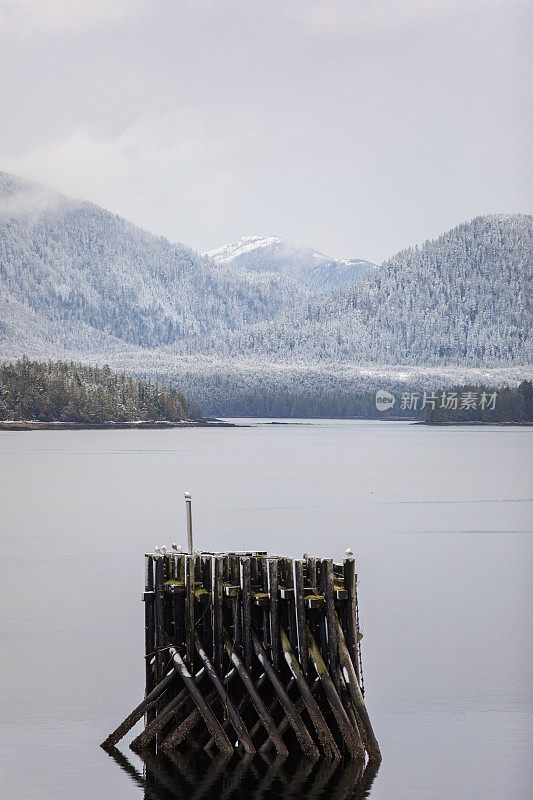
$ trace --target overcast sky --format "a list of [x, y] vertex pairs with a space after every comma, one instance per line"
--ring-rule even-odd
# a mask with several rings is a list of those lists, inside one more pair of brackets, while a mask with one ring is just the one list
[[487, 212], [530, 212], [533, 207], [531, 144], [533, 140], [531, 32], [532, 0], [0, 0], [0, 80], [1, 84], [0, 167], [109, 208], [151, 230], [205, 251], [247, 234], [276, 234], [305, 242], [330, 255], [381, 260], [401, 248], [435, 236], [459, 222]]

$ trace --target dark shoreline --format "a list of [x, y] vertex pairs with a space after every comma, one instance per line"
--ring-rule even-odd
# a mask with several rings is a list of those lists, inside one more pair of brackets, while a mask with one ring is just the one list
[[528, 426], [533, 425], [533, 422], [523, 421], [456, 421], [419, 421], [412, 424], [420, 425], [445, 427], [448, 426], [467, 426], [471, 427], [482, 426]]
[[10, 422], [0, 421], [0, 431], [22, 431], [45, 430], [106, 430], [127, 429], [131, 430], [146, 429], [189, 428], [247, 427], [248, 426], [222, 421], [211, 420], [207, 421], [184, 421], [180, 422], [162, 421], [120, 422], [96, 423], [58, 422], [30, 421], [16, 421]]

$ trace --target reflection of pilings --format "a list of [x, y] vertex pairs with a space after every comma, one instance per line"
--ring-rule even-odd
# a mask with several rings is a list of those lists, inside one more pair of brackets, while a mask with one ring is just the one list
[[250, 768], [250, 763], [253, 757], [246, 752], [229, 774], [221, 795], [220, 796], [220, 800], [228, 800], [241, 785]]
[[145, 766], [145, 776], [114, 746], [105, 750], [138, 787], [144, 788], [144, 800], [210, 800], [215, 797], [219, 800], [229, 800], [237, 796], [245, 796], [251, 800], [270, 800], [274, 798], [286, 800], [322, 800], [325, 796], [330, 800], [365, 800], [369, 795], [373, 781], [380, 765], [370, 761], [363, 772], [360, 763], [353, 759], [331, 760], [288, 759], [278, 755], [272, 760], [244, 753], [242, 757], [220, 754], [213, 758], [193, 752], [189, 754], [174, 751], [166, 755], [145, 751], [140, 754]]
[[259, 782], [254, 792], [254, 800], [268, 800], [270, 791], [273, 784], [279, 777], [282, 773], [283, 766], [288, 756], [277, 754], [275, 759], [269, 763], [265, 773]]
[[145, 781], [143, 776], [122, 752], [114, 746], [105, 747], [104, 749], [108, 754], [119, 766], [123, 771], [127, 773], [138, 786], [144, 789], [145, 785]]
[[350, 800], [363, 800], [369, 797], [372, 785], [378, 773], [380, 766], [380, 761], [369, 761], [362, 775], [360, 782], [357, 787], [357, 792]]
[[306, 792], [306, 800], [321, 800], [327, 793], [327, 789], [331, 780], [335, 773], [339, 764], [343, 762], [339, 760], [322, 760], [318, 762], [317, 769], [314, 774], [311, 782]]
[[338, 767], [328, 786], [328, 800], [348, 800], [348, 798], [352, 798], [354, 793], [363, 773], [363, 764], [352, 759], [351, 760], [342, 762]]
[[286, 776], [285, 784], [287, 788], [287, 797], [294, 798], [294, 800], [300, 800], [300, 798], [307, 797], [307, 788], [311, 783], [311, 776], [315, 771], [317, 761], [302, 760], [296, 761], [296, 764], [287, 762], [286, 765], [287, 770], [290, 770], [290, 774]]
[[201, 800], [206, 797], [211, 795], [211, 789], [221, 777], [231, 759], [231, 755], [224, 754], [220, 754], [211, 761], [207, 774], [201, 784], [197, 786], [195, 791], [190, 796], [190, 800]]
[[169, 759], [161, 755], [156, 755], [148, 751], [144, 751], [143, 753], [139, 754], [145, 764], [146, 770], [146, 791], [156, 791], [169, 799], [180, 798], [184, 798], [189, 795], [190, 787], [181, 770], [176, 770]]

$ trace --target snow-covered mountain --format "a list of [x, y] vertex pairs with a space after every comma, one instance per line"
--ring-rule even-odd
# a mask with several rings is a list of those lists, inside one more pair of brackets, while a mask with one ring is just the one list
[[[106, 364], [149, 377], [162, 376], [175, 381], [190, 401], [215, 414], [296, 413], [305, 407], [321, 414], [349, 408], [354, 390], [382, 385], [439, 386], [472, 381], [490, 383], [516, 382], [531, 375], [531, 289], [533, 265], [533, 217], [524, 215], [480, 216], [419, 247], [409, 249], [354, 280], [352, 262], [335, 262], [336, 276], [343, 263], [352, 278], [349, 285], [322, 294], [331, 260], [302, 247], [292, 261], [285, 260], [286, 242], [271, 237], [260, 247], [254, 237], [207, 257], [153, 235], [92, 204], [71, 199], [0, 172], [0, 360], [16, 357], [74, 359]], [[277, 267], [271, 253], [278, 252]]]
[[375, 265], [368, 261], [360, 259], [337, 259], [329, 257], [307, 246], [294, 241], [273, 236], [245, 236], [220, 248], [209, 251], [205, 254], [221, 265], [241, 268], [250, 272], [260, 273], [269, 272], [279, 273], [295, 280], [298, 284], [306, 287], [313, 293], [324, 294], [334, 289], [353, 284], [359, 278], [373, 269]]
[[222, 270], [209, 259], [198, 255], [184, 245], [170, 243], [93, 204], [70, 199], [32, 183], [0, 172], [0, 337], [2, 356], [49, 348], [50, 355], [60, 355], [66, 349], [99, 351], [117, 347], [122, 343], [151, 348], [225, 330], [236, 330], [258, 321], [269, 320], [308, 297], [309, 293], [281, 275], [250, 273], [232, 267]]
[[371, 363], [417, 365], [491, 366], [529, 362], [531, 358], [531, 307], [533, 268], [533, 216], [511, 214], [480, 217], [463, 224], [422, 246], [405, 250], [349, 287], [308, 303], [298, 312], [278, 320], [275, 326], [260, 324], [224, 337], [218, 350], [230, 357], [252, 350], [256, 358], [272, 358], [294, 362]]

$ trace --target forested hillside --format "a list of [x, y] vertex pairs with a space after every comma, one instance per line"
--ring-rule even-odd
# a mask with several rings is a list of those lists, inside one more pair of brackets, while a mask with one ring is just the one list
[[114, 372], [108, 367], [88, 367], [80, 364], [61, 362], [36, 362], [23, 358], [14, 363], [0, 364], [0, 420], [64, 421], [82, 423], [124, 422], [141, 420], [152, 421], [159, 420], [178, 421], [190, 418], [186, 399], [175, 390]]
[[364, 259], [337, 259], [329, 257], [304, 244], [273, 236], [245, 236], [240, 239], [206, 254], [221, 265], [240, 268], [250, 272], [262, 273], [273, 272], [282, 274], [316, 294], [327, 294], [332, 290], [352, 284], [363, 275], [374, 269], [375, 265]]
[[221, 270], [213, 263], [182, 245], [171, 244], [92, 204], [73, 200], [0, 172], [0, 340], [5, 354], [25, 352], [40, 340], [49, 343], [51, 356], [61, 354], [61, 346], [74, 350], [99, 350], [115, 346], [120, 342], [151, 348], [204, 334], [240, 329], [254, 322], [272, 319], [285, 308], [291, 308], [308, 294], [280, 275], [249, 273], [230, 268]]
[[464, 365], [472, 366], [529, 363], [531, 356], [531, 300], [533, 261], [533, 217], [524, 215], [497, 215], [477, 218], [450, 231], [418, 248], [405, 250], [347, 289], [308, 303], [300, 313], [278, 322], [277, 326], [257, 325], [212, 343], [212, 348], [229, 356], [253, 352], [258, 356], [301, 362], [329, 361], [334, 362], [424, 365]]
[[457, 387], [438, 397], [436, 402], [428, 404], [422, 412], [426, 422], [437, 424], [458, 423], [533, 423], [533, 383], [529, 379], [520, 383], [518, 387], [481, 387], [477, 386]]
[[424, 388], [458, 385], [514, 385], [531, 376], [531, 285], [533, 258], [533, 220], [528, 215], [497, 215], [478, 218], [443, 234], [437, 240], [403, 251], [340, 290], [326, 291], [324, 283], [360, 262], [333, 262], [309, 249], [288, 250], [276, 237], [252, 237], [216, 251], [217, 262], [149, 233], [92, 204], [73, 200], [0, 172], [0, 361], [21, 357], [86, 361], [187, 387], [188, 398], [208, 414], [355, 415], [354, 392], [408, 386]]

